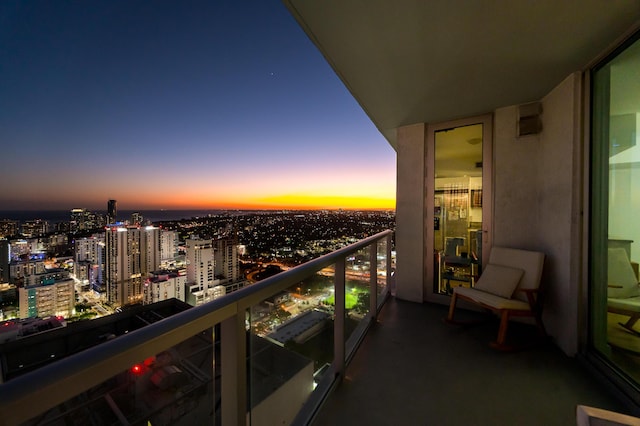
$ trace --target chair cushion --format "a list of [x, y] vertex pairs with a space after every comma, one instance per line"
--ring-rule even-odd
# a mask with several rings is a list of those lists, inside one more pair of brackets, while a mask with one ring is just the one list
[[510, 299], [518, 285], [522, 277], [524, 272], [522, 269], [499, 265], [492, 264], [488, 264], [482, 273], [474, 288], [503, 298]]
[[530, 311], [530, 305], [526, 302], [515, 299], [509, 299], [501, 297], [482, 291], [477, 290], [474, 288], [470, 288], [459, 286], [454, 288], [454, 292], [459, 295], [470, 299], [476, 302], [494, 309], [503, 309], [523, 311]]
[[528, 301], [526, 293], [517, 291], [517, 289], [538, 289], [540, 285], [545, 256], [542, 252], [494, 246], [491, 250], [488, 263], [491, 264], [523, 269], [524, 273], [517, 288], [511, 297], [526, 302]]
[[608, 306], [615, 309], [636, 312], [640, 312], [640, 297], [631, 297], [629, 298], [620, 299], [612, 298], [608, 298]]

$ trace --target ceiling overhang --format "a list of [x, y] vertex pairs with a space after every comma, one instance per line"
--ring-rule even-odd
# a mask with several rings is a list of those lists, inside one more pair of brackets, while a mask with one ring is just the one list
[[574, 1], [540, 0], [533, 2], [505, 0], [466, 2], [455, 0], [402, 0], [393, 2], [386, 0], [283, 0], [290, 11], [376, 126], [395, 149], [396, 128], [417, 123], [434, 123], [491, 112], [497, 108], [539, 100], [571, 73], [582, 70], [640, 19], [640, 3], [636, 0], [586, 0]]

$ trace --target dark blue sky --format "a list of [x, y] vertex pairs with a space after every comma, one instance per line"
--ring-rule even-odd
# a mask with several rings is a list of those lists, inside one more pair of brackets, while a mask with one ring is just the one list
[[308, 203], [312, 207], [349, 207], [350, 201], [392, 208], [395, 195], [395, 155], [280, 1], [82, 1], [0, 1], [0, 210], [86, 207], [103, 209], [108, 198], [118, 199], [120, 208], [273, 207]]

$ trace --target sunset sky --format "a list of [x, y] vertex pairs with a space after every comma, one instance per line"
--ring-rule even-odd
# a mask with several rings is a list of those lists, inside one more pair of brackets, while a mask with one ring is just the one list
[[25, 1], [3, 0], [0, 7], [0, 210], [105, 209], [108, 198], [117, 200], [120, 209], [265, 208], [395, 208], [395, 152], [381, 136], [279, 0], [152, 1]]

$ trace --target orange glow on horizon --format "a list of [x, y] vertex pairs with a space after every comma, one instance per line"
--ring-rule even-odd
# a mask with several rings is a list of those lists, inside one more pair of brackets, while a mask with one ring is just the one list
[[378, 198], [362, 196], [286, 194], [260, 198], [248, 197], [241, 200], [202, 199], [205, 197], [195, 197], [191, 198], [183, 197], [177, 200], [175, 198], [170, 200], [164, 199], [162, 203], [141, 203], [141, 200], [131, 200], [121, 199], [120, 205], [135, 204], [144, 204], [148, 206], [143, 209], [208, 209], [251, 210], [335, 210], [339, 209], [350, 210], [395, 210], [395, 198]]
[[287, 194], [267, 197], [257, 202], [266, 205], [271, 205], [277, 208], [280, 206], [286, 206], [293, 209], [345, 209], [349, 210], [368, 209], [395, 209], [395, 199], [387, 198], [378, 198], [363, 196], [333, 195]]

